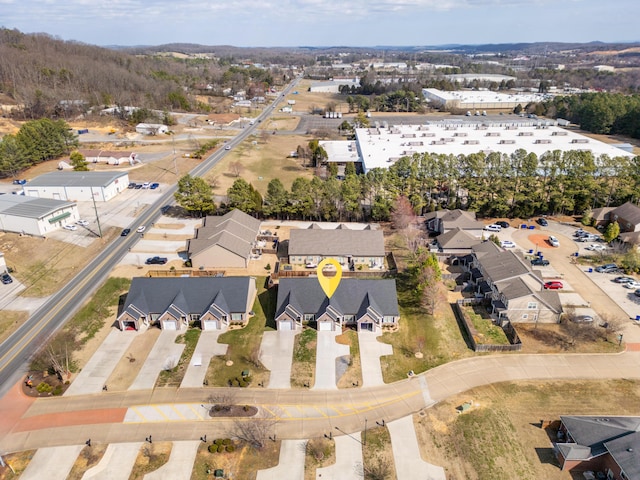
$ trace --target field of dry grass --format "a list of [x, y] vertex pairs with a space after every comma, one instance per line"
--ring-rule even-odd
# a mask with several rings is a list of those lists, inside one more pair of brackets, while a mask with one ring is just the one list
[[206, 180], [215, 185], [214, 194], [225, 195], [227, 190], [237, 178], [242, 178], [253, 185], [263, 196], [266, 192], [269, 181], [275, 178], [279, 178], [288, 190], [296, 178], [301, 176], [312, 178], [313, 171], [302, 167], [300, 161], [294, 158], [287, 158], [291, 151], [295, 151], [298, 145], [307, 145], [310, 139], [305, 136], [292, 135], [288, 136], [272, 135], [264, 137], [258, 135], [250, 137], [242, 144], [235, 148], [205, 176]]
[[[637, 403], [640, 399], [640, 383], [626, 380], [615, 381], [517, 382], [491, 385], [465, 392], [420, 413], [413, 418], [415, 424], [423, 459], [445, 467], [447, 480], [511, 480], [516, 478], [522, 480], [571, 480], [571, 473], [560, 471], [554, 456], [550, 439], [552, 432], [541, 428], [541, 421], [557, 421], [560, 415], [637, 415]], [[472, 408], [460, 415], [457, 409], [463, 402], [472, 402]]]

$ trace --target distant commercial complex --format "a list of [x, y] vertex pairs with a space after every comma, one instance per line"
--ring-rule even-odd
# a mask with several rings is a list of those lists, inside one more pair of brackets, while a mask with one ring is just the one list
[[374, 168], [387, 168], [402, 157], [425, 153], [440, 154], [466, 155], [482, 152], [486, 154], [497, 152], [509, 155], [520, 149], [540, 156], [547, 152], [556, 150], [565, 151], [571, 150], [590, 151], [596, 158], [605, 155], [612, 157], [635, 157], [632, 153], [616, 147], [559, 127], [554, 122], [548, 121], [522, 119], [521, 121], [495, 122], [465, 121], [461, 120], [436, 122], [419, 125], [390, 125], [385, 122], [366, 128], [356, 129], [356, 141], [320, 142], [326, 148], [330, 161], [361, 163], [364, 173]]
[[528, 104], [534, 102], [541, 102], [547, 98], [546, 94], [528, 93], [518, 93], [508, 94], [485, 90], [444, 91], [431, 88], [427, 88], [422, 90], [424, 98], [434, 107], [450, 110], [469, 110], [467, 111], [499, 109], [511, 110], [519, 105], [524, 108]]

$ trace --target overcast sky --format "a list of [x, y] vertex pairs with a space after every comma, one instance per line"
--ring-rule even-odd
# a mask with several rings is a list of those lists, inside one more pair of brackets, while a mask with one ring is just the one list
[[25, 33], [44, 32], [64, 39], [99, 45], [155, 45], [177, 42], [210, 45], [259, 46], [350, 46], [474, 44], [548, 41], [577, 42], [601, 41], [610, 42], [628, 42], [640, 40], [637, 28], [640, 0], [328, 0], [0, 0], [0, 26], [17, 29]]

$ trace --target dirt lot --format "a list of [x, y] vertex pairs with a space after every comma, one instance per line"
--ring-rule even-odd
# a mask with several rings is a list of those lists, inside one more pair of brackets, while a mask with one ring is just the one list
[[[633, 415], [637, 414], [637, 405], [640, 398], [640, 383], [625, 380], [584, 382], [573, 381], [544, 383], [530, 382], [507, 383], [488, 386], [469, 391], [429, 409], [421, 411], [414, 419], [423, 458], [433, 464], [445, 466], [447, 480], [517, 480], [568, 480], [572, 478], [570, 472], [561, 472], [553, 454], [551, 440], [556, 432], [541, 429], [541, 420], [550, 421], [559, 420], [560, 415]], [[472, 402], [473, 408], [459, 415], [457, 408], [465, 402]]]

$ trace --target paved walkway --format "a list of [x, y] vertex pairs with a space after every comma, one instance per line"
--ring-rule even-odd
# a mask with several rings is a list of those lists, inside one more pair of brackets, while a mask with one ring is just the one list
[[381, 356], [394, 354], [392, 345], [383, 343], [378, 341], [378, 337], [382, 335], [381, 331], [374, 333], [375, 332], [359, 331], [358, 336], [360, 350], [361, 366], [363, 381], [363, 386], [373, 386], [384, 385], [380, 360]]
[[316, 360], [315, 383], [311, 390], [337, 390], [336, 375], [336, 359], [341, 356], [350, 355], [350, 350], [348, 345], [338, 344], [335, 339], [336, 336], [341, 334], [341, 331], [318, 331], [317, 334]]
[[176, 365], [185, 346], [184, 344], [176, 344], [175, 340], [182, 331], [163, 330], [157, 340], [153, 348], [147, 357], [138, 375], [128, 390], [142, 390], [154, 388], [158, 376], [161, 371], [168, 368], [172, 368]]
[[286, 389], [290, 388], [293, 352], [295, 339], [296, 331], [268, 331], [263, 333], [260, 352], [260, 360], [267, 369], [270, 370], [270, 376], [267, 388], [278, 389]]
[[142, 444], [139, 441], [134, 443], [127, 443], [109, 444], [102, 458], [99, 463], [85, 472], [81, 480], [128, 480]]
[[279, 462], [277, 466], [257, 472], [256, 480], [304, 480], [305, 448], [306, 440], [282, 440], [281, 444]]
[[323, 468], [316, 469], [316, 480], [362, 480], [363, 477], [362, 472], [363, 459], [362, 454], [362, 444], [360, 443], [361, 433], [354, 433], [350, 437], [345, 435], [334, 437], [336, 456], [336, 460], [334, 464]]
[[219, 330], [213, 331], [205, 331], [201, 332], [198, 342], [184, 376], [183, 380], [181, 384], [181, 388], [197, 388], [202, 387], [210, 361], [214, 356], [225, 355], [228, 345], [218, 343], [218, 337], [224, 332]]
[[125, 353], [132, 343], [135, 337], [141, 333], [138, 331], [123, 331], [113, 328], [109, 334], [81, 371], [65, 393], [65, 395], [80, 395], [101, 392], [109, 377]]
[[426, 480], [446, 480], [444, 469], [440, 466], [436, 466], [422, 460], [420, 452], [412, 415], [410, 415], [395, 421], [386, 423], [388, 429], [391, 437], [391, 441], [397, 478], [399, 480], [412, 480], [418, 478]]
[[155, 471], [145, 475], [143, 480], [190, 480], [193, 467], [200, 441], [187, 441], [183, 442], [173, 442], [171, 453], [167, 463]]
[[85, 445], [72, 445], [68, 446], [42, 448], [38, 449], [30, 461], [27, 467], [19, 478], [22, 480], [41, 480], [46, 477], [47, 480], [65, 480], [70, 472], [78, 456]]

